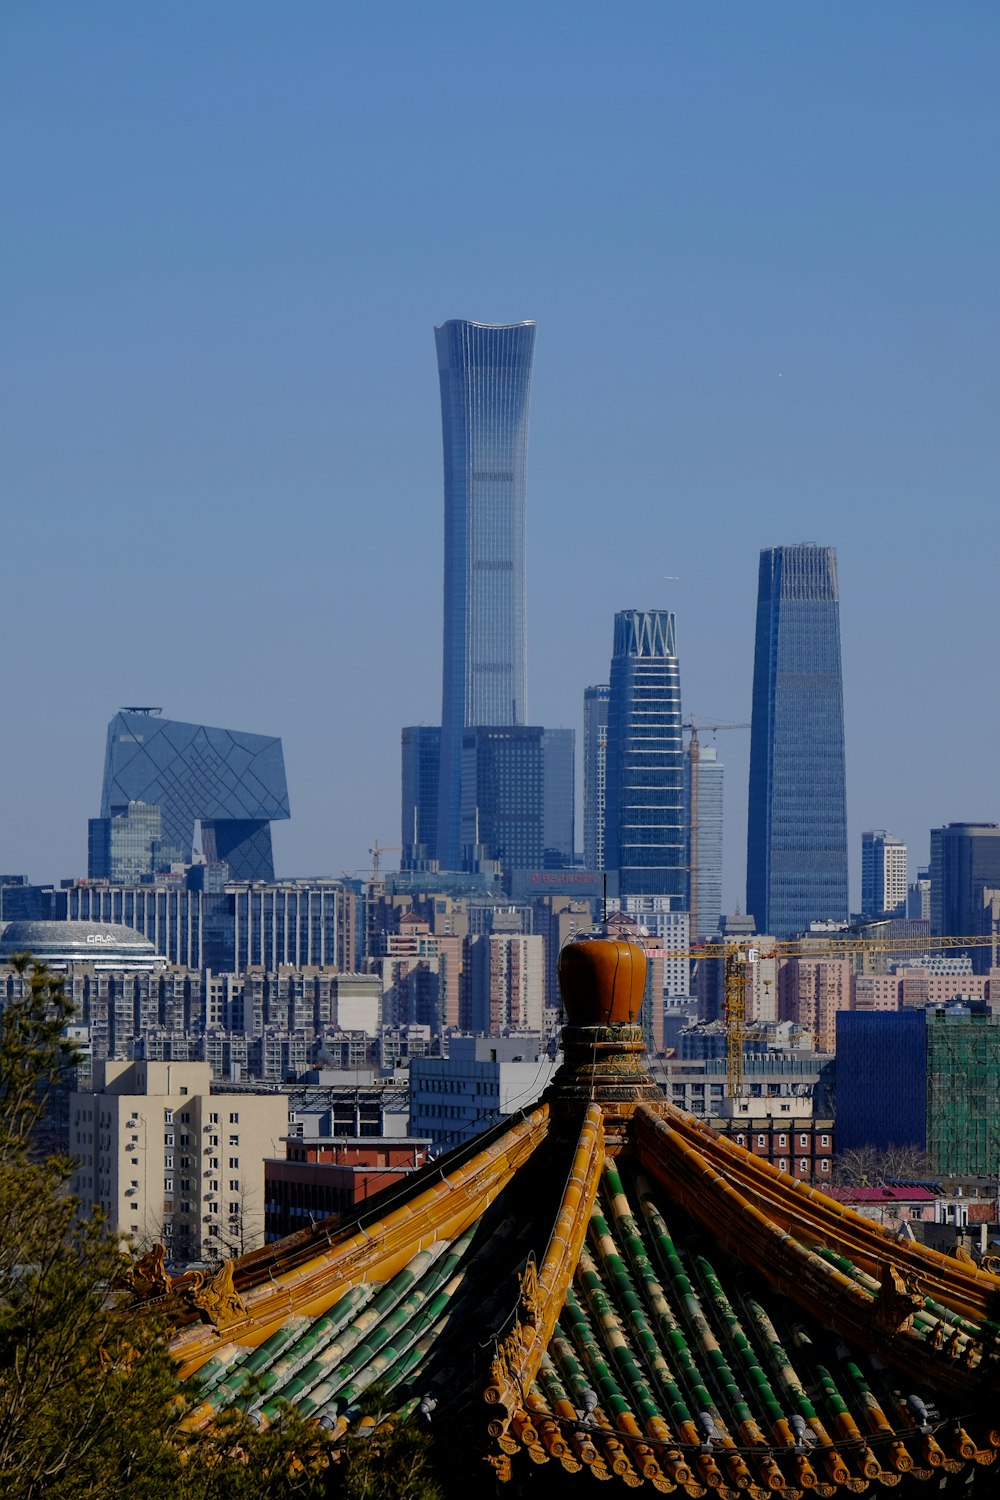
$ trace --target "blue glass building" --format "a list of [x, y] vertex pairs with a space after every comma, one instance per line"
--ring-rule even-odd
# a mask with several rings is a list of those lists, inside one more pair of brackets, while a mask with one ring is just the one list
[[525, 550], [526, 455], [530, 380], [536, 328], [533, 322], [497, 326], [454, 319], [435, 329], [442, 405], [445, 511], [443, 682], [437, 854], [443, 869], [459, 869], [461, 860], [461, 777], [463, 729], [474, 726], [518, 726], [526, 723]]
[[605, 819], [605, 864], [608, 871], [617, 871], [619, 895], [646, 894], [676, 897], [676, 909], [684, 909], [686, 892], [686, 830], [679, 666], [676, 654], [674, 617], [671, 612], [628, 610], [615, 615], [613, 659], [611, 663], [606, 758]]
[[836, 549], [806, 543], [761, 550], [754, 663], [748, 819], [747, 909], [755, 918], [757, 931], [782, 938], [805, 930], [813, 920], [845, 920], [848, 915], [848, 871], [844, 726]]
[[[173, 859], [191, 862], [195, 821], [200, 821], [202, 850], [209, 863], [226, 862], [234, 880], [274, 880], [270, 821], [290, 816], [281, 742], [278, 738], [168, 720], [152, 713], [123, 710], [109, 723], [100, 819], [110, 822], [120, 809], [136, 802], [159, 807], [162, 820], [162, 844]], [[99, 830], [91, 824], [92, 848], [97, 846]]]

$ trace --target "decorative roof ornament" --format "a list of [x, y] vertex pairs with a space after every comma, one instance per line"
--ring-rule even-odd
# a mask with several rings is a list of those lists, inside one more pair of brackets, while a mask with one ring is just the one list
[[648, 1077], [639, 1021], [646, 958], [634, 943], [599, 938], [566, 946], [558, 966], [566, 1010], [565, 1061], [544, 1098], [368, 1202], [357, 1218], [330, 1220], [226, 1264], [208, 1286], [203, 1275], [176, 1280], [167, 1307], [177, 1309], [173, 1354], [200, 1397], [188, 1421], [203, 1426], [237, 1403], [264, 1425], [291, 1403], [339, 1443], [366, 1430], [365, 1392], [374, 1382], [399, 1416], [434, 1412], [434, 1425], [470, 1476], [484, 1460], [501, 1481], [515, 1479], [527, 1463], [692, 1497], [838, 1497], [914, 1479], [934, 1480], [934, 1493], [967, 1493], [971, 1473], [994, 1464], [1000, 1449], [1000, 1279], [978, 1266], [904, 1240], [722, 1137], [664, 1100]]

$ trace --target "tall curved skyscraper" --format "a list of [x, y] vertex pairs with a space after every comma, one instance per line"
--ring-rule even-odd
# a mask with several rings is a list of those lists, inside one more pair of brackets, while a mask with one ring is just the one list
[[848, 917], [848, 874], [844, 724], [836, 549], [801, 543], [761, 550], [754, 663], [748, 821], [747, 910], [755, 919], [757, 932], [782, 938], [807, 930], [811, 921]]
[[443, 684], [437, 854], [443, 868], [460, 868], [462, 732], [465, 727], [523, 725], [526, 721], [525, 544], [526, 459], [529, 397], [536, 326], [533, 322], [503, 325], [451, 320], [435, 330], [441, 393], [444, 459], [445, 526]]

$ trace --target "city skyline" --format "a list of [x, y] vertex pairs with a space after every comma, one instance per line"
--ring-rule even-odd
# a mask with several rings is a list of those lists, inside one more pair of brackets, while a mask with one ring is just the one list
[[[974, 3], [957, 18], [891, 3], [848, 19], [782, 9], [752, 23], [734, 6], [715, 17], [647, 6], [624, 18], [582, 13], [569, 37], [515, 3], [500, 17], [445, 6], [433, 15], [276, 18], [249, 2], [238, 49], [224, 17], [113, 15], [5, 16], [3, 118], [20, 147], [11, 164], [4, 461], [9, 618], [31, 624], [8, 658], [8, 703], [37, 709], [43, 686], [73, 753], [56, 752], [44, 727], [9, 736], [2, 807], [6, 867], [49, 881], [85, 868], [85, 818], [96, 811], [92, 747], [118, 703], [168, 702], [194, 722], [266, 724], [283, 737], [296, 816], [274, 830], [279, 872], [363, 870], [374, 842], [396, 843], [399, 725], [436, 721], [441, 666], [440, 427], [428, 329], [448, 317], [537, 318], [544, 346], [533, 389], [527, 622], [531, 721], [580, 729], [581, 690], [606, 675], [608, 622], [625, 601], [674, 610], [683, 636], [686, 705], [708, 721], [749, 718], [755, 553], [785, 538], [819, 533], [838, 547], [842, 571], [852, 906], [857, 906], [861, 830], [890, 827], [926, 865], [930, 827], [998, 817], [989, 750], [998, 726], [968, 646], [992, 630], [990, 529], [997, 458], [993, 173], [1000, 137], [992, 73], [1000, 16]], [[727, 736], [725, 908], [741, 902], [748, 740]], [[942, 682], [965, 717], [962, 737], [927, 705], [927, 683]]]

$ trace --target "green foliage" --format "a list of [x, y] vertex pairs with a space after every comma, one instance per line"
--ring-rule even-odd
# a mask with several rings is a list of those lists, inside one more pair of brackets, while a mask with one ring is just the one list
[[123, 1286], [130, 1260], [97, 1213], [85, 1214], [67, 1189], [72, 1164], [62, 1157], [41, 1158], [36, 1139], [50, 1091], [74, 1055], [63, 1033], [71, 1010], [56, 977], [26, 956], [17, 963], [26, 981], [24, 998], [7, 1002], [0, 1012], [0, 1494], [7, 1500], [240, 1500], [439, 1500], [441, 1491], [431, 1478], [429, 1436], [410, 1422], [387, 1422], [373, 1391], [374, 1436], [352, 1437], [333, 1455], [327, 1434], [289, 1409], [261, 1431], [243, 1412], [228, 1412], [206, 1432], [189, 1433], [182, 1422], [190, 1403], [167, 1350], [165, 1331], [147, 1309], [137, 1309]]

